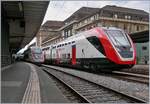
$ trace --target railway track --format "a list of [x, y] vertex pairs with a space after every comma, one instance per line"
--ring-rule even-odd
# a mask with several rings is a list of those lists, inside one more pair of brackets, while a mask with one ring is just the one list
[[118, 71], [113, 71], [112, 73], [114, 76], [115, 77], [123, 79], [130, 81], [133, 81], [146, 84], [149, 84], [149, 76], [147, 75], [137, 74], [124, 72]]
[[55, 68], [49, 68], [45, 67], [42, 69], [48, 73], [53, 76], [67, 86], [71, 90], [77, 94], [80, 99], [82, 99], [83, 103], [134, 103], [132, 102], [139, 103], [144, 103], [147, 102], [143, 100], [130, 95], [125, 94], [104, 86], [98, 84], [94, 82], [90, 81], [87, 80], [76, 76], [59, 70], [53, 69]]

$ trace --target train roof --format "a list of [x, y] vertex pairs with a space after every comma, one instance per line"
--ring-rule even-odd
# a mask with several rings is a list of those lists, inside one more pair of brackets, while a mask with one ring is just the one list
[[[84, 38], [85, 38], [85, 35], [88, 34], [93, 33], [95, 29], [94, 27], [93, 29], [91, 29], [87, 31], [85, 31], [78, 33], [77, 34], [67, 38], [67, 39], [64, 40], [55, 44], [55, 45], [59, 45], [58, 44], [62, 43], [62, 44], [67, 42], [74, 41]], [[95, 32], [96, 34], [96, 31]]]
[[29, 47], [32, 48], [41, 48], [37, 46], [31, 46], [33, 47]]
[[40, 49], [42, 50], [42, 48], [41, 47], [33, 46], [34, 47], [29, 47], [28, 50]]
[[66, 39], [55, 44], [47, 46], [49, 47], [52, 46], [56, 46], [60, 44], [64, 44], [70, 42], [76, 41], [81, 39], [85, 39], [83, 38], [91, 36], [91, 34], [96, 33], [98, 33], [94, 30], [98, 28], [108, 30], [122, 30], [122, 29], [114, 27], [95, 27], [95, 28], [85, 31], [79, 33], [70, 37], [69, 37]]
[[44, 49], [48, 49], [52, 46], [50, 45], [40, 48], [43, 50]]
[[81, 38], [86, 35], [94, 32], [96, 33], [95, 29], [99, 28], [109, 30], [122, 30], [122, 29], [114, 27], [95, 27], [95, 28], [85, 31], [79, 33], [70, 37], [69, 37], [66, 39], [60, 42], [57, 43], [59, 44], [63, 42], [65, 42], [77, 40], [80, 38]]
[[114, 27], [102, 27], [102, 29], [109, 30], [122, 30], [122, 29]]

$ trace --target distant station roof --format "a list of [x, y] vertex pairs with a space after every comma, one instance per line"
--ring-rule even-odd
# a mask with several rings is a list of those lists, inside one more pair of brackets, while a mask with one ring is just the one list
[[6, 18], [9, 24], [9, 31], [10, 35], [9, 38], [10, 44], [10, 48], [22, 48], [26, 45], [31, 41], [38, 31], [43, 20], [49, 3], [49, 1], [3, 1], [2, 4], [2, 11], [3, 9], [2, 15], [6, 15], [3, 17]]
[[144, 15], [148, 16], [149, 14], [143, 10], [134, 9], [123, 7], [121, 7], [113, 5], [107, 5], [105, 6], [101, 9], [106, 10], [120, 12], [122, 12], [127, 13], [140, 15]]
[[45, 28], [50, 29], [48, 28], [53, 29], [58, 29], [64, 25], [63, 21], [46, 21], [42, 26], [42, 28]]
[[65, 20], [63, 21], [65, 22], [69, 22], [75, 20], [79, 20], [87, 16], [97, 12], [101, 9], [99, 8], [95, 8], [87, 7], [83, 7], [81, 8], [74, 13]]
[[[46, 33], [47, 34], [48, 34], [46, 38], [43, 40], [41, 41], [43, 42], [47, 41], [52, 38], [54, 37], [58, 37], [56, 36], [61, 35], [58, 31], [58, 29], [60, 29], [64, 24], [64, 22], [62, 21], [46, 21], [42, 26], [41, 28], [43, 32], [44, 30]], [[53, 33], [52, 34], [52, 32], [53, 32]]]
[[134, 43], [139, 43], [148, 42], [149, 40], [149, 30], [145, 30], [145, 31], [138, 32], [130, 34], [130, 36], [132, 39]]

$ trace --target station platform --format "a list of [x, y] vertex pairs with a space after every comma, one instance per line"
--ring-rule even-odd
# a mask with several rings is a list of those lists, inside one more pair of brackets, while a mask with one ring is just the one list
[[2, 68], [1, 75], [1, 82], [2, 80], [1, 87], [1, 102], [4, 103], [67, 103], [69, 102], [50, 78], [49, 77], [46, 73], [37, 66], [29, 63], [23, 62], [17, 62], [13, 64], [6, 67]]

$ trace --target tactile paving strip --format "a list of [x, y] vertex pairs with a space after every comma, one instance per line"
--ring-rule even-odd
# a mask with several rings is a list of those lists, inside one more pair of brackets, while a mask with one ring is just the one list
[[33, 103], [38, 104], [36, 103], [41, 103], [40, 91], [39, 80], [36, 70], [34, 66], [30, 64], [27, 64], [30, 66], [31, 70], [30, 78], [25, 92], [23, 98], [22, 103]]

